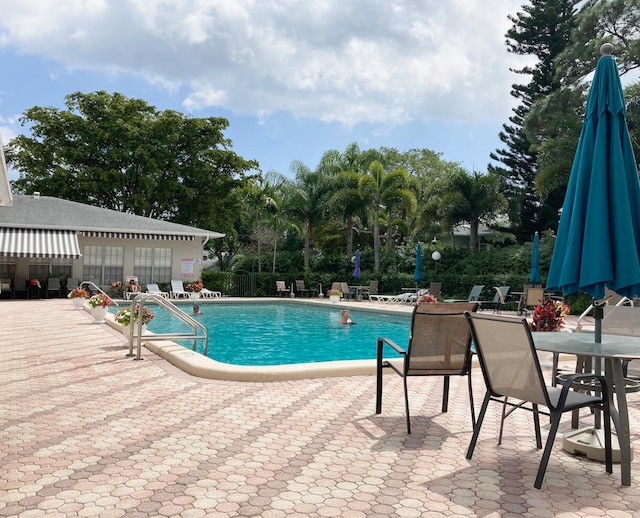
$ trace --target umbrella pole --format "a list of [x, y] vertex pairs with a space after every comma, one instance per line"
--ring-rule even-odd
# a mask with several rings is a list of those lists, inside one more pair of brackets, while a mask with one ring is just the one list
[[[602, 328], [603, 310], [603, 306], [598, 304], [598, 302], [594, 299], [593, 303], [594, 305], [593, 314], [595, 322], [594, 339], [596, 343], [601, 343], [602, 339]], [[599, 375], [602, 373], [601, 358], [597, 357], [595, 360], [595, 373]], [[601, 417], [600, 413], [597, 409], [595, 412], [595, 429], [601, 429]]]

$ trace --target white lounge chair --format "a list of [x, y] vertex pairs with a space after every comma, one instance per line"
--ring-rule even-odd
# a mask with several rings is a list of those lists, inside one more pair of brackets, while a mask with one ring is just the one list
[[407, 303], [412, 303], [417, 301], [417, 295], [418, 294], [414, 293], [407, 292], [396, 295], [370, 295], [369, 298], [371, 301], [387, 303], [394, 303], [398, 304]]
[[221, 292], [219, 291], [213, 291], [206, 288], [202, 288], [200, 292], [202, 298], [221, 298], [222, 296]]
[[183, 284], [181, 280], [171, 280], [171, 285], [170, 298], [190, 298], [189, 292], [185, 291]]
[[147, 293], [157, 295], [159, 295], [166, 299], [170, 298], [169, 297], [169, 293], [164, 291], [161, 291], [158, 285], [159, 284], [156, 284], [150, 283], [146, 285], [147, 289]]

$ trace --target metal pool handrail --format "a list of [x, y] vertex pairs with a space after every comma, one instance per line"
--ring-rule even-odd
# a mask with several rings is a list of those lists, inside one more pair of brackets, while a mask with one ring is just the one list
[[94, 283], [90, 281], [82, 281], [79, 285], [80, 289], [81, 288], [86, 285], [87, 286], [92, 290], [98, 291], [100, 293], [106, 297], [110, 300], [112, 304], [119, 307], [119, 304], [114, 300], [98, 286]]
[[[141, 345], [143, 339], [151, 339], [155, 341], [164, 340], [192, 340], [193, 345], [191, 350], [196, 351], [196, 340], [203, 340], [203, 353], [206, 357], [208, 346], [208, 333], [205, 327], [165, 298], [158, 294], [140, 293], [131, 301], [130, 309], [132, 316], [136, 309], [136, 305], [138, 305], [138, 319], [130, 325], [129, 336], [129, 352], [126, 356], [133, 356], [133, 345], [134, 339], [137, 338], [137, 351], [135, 360], [141, 360]], [[151, 302], [167, 310], [170, 314], [176, 317], [191, 328], [191, 333], [164, 333], [158, 334], [150, 333], [142, 334], [142, 320], [141, 316], [145, 308]], [[134, 335], [133, 328], [135, 324], [138, 332], [136, 337]], [[198, 334], [198, 329], [202, 331], [202, 335]]]

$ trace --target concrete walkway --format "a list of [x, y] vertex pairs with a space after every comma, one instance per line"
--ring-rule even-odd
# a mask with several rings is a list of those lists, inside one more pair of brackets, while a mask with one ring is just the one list
[[[440, 413], [441, 378], [410, 379], [413, 435], [406, 434], [400, 377], [389, 375], [385, 381], [383, 414], [374, 415], [375, 376], [360, 376], [267, 383], [226, 382], [189, 377], [147, 351], [143, 362], [127, 358], [124, 337], [105, 325], [92, 324], [87, 312], [73, 310], [69, 300], [0, 301], [0, 515], [25, 518], [82, 516], [125, 517], [326, 517], [523, 516], [527, 517], [640, 516], [640, 466], [633, 460], [632, 487], [621, 487], [619, 466], [615, 465], [613, 475], [606, 474], [603, 465], [562, 452], [560, 435], [570, 429], [570, 417], [564, 418], [541, 491], [532, 488], [541, 453], [535, 449], [531, 415], [517, 411], [507, 420], [503, 445], [497, 447], [498, 409], [491, 406], [473, 460], [464, 459], [472, 430], [465, 379], [453, 379], [448, 414]], [[637, 441], [640, 430], [639, 395], [629, 395], [632, 440]], [[478, 405], [484, 392], [480, 372], [474, 372], [475, 399]], [[587, 412], [582, 415], [581, 427], [591, 423]]]

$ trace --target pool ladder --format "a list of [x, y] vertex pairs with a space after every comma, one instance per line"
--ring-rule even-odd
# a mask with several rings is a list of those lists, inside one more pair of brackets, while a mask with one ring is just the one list
[[[135, 356], [134, 360], [141, 360], [141, 347], [143, 339], [149, 339], [154, 341], [167, 340], [192, 340], [192, 350], [197, 351], [196, 344], [198, 340], [203, 340], [203, 355], [207, 356], [208, 344], [208, 334], [206, 328], [200, 323], [184, 312], [177, 306], [158, 294], [140, 293], [131, 300], [130, 309], [132, 315], [136, 310], [136, 305], [138, 305], [138, 314], [141, 315], [145, 307], [151, 303], [155, 304], [165, 309], [172, 315], [186, 324], [191, 328], [191, 332], [179, 333], [160, 333], [158, 334], [142, 332], [142, 321], [139, 317], [133, 324], [129, 326], [129, 351], [127, 356]], [[137, 343], [137, 350], [135, 354], [133, 353], [134, 343], [134, 339]], [[137, 335], [134, 336], [134, 327], [137, 327]], [[200, 335], [198, 331], [202, 331]]]

